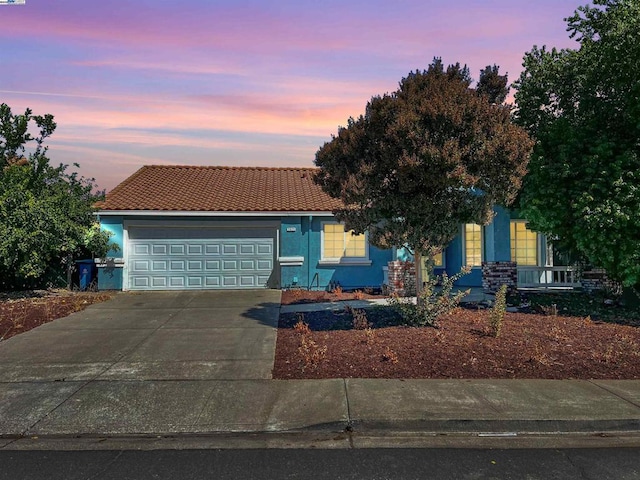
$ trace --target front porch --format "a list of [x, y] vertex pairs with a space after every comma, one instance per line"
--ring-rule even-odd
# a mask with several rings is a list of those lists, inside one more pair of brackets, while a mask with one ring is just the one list
[[570, 289], [583, 286], [582, 285], [573, 266], [516, 266], [517, 276], [517, 288], [528, 289]]

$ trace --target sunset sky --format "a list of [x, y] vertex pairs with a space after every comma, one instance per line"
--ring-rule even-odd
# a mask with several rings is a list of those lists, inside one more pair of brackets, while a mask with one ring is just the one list
[[0, 5], [0, 66], [0, 99], [18, 113], [30, 106], [36, 114], [53, 113], [59, 127], [48, 142], [53, 163], [79, 163], [82, 176], [94, 177], [100, 187], [109, 190], [140, 167], [149, 164], [182, 164], [247, 166], [312, 166], [316, 150], [349, 118], [361, 114], [371, 96], [396, 90], [399, 80], [413, 70], [426, 68], [435, 55], [442, 57], [444, 63], [467, 63], [475, 79], [483, 66], [497, 63], [513, 82], [520, 74], [523, 54], [534, 46], [574, 47], [563, 19], [587, 1], [557, 0], [293, 0], [93, 1], [89, 0], [26, 0], [26, 5]]

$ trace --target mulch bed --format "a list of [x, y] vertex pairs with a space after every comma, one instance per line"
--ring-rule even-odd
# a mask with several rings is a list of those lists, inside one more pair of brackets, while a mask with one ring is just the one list
[[51, 291], [40, 291], [0, 293], [0, 341], [32, 329], [40, 325], [82, 310], [92, 304], [111, 299], [114, 294], [102, 292], [71, 292], [63, 290], [53, 290]]
[[[351, 315], [348, 311], [295, 314], [283, 314], [280, 319], [273, 377], [281, 379], [324, 378], [479, 378], [578, 379], [640, 379], [640, 327], [594, 321], [588, 318], [519, 313], [506, 313], [499, 337], [490, 336], [488, 322], [489, 311], [459, 308], [439, 321], [439, 328], [397, 326], [398, 318], [388, 307], [378, 307], [366, 312], [373, 329], [354, 329]], [[301, 320], [310, 326], [308, 330], [293, 327]]]
[[324, 302], [333, 302], [349, 300], [356, 300], [384, 298], [380, 293], [370, 289], [350, 291], [349, 292], [335, 291], [309, 291], [302, 289], [291, 289], [282, 291], [281, 304], [283, 305], [302, 304]]

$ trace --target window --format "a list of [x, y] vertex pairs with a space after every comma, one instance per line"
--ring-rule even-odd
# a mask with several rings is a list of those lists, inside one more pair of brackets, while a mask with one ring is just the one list
[[538, 234], [526, 228], [526, 221], [512, 220], [510, 224], [511, 250], [511, 260], [515, 262], [519, 265], [532, 265], [534, 266], [538, 264]]
[[322, 261], [329, 263], [370, 263], [368, 259], [368, 246], [366, 234], [353, 235], [352, 231], [345, 231], [343, 224], [328, 223], [324, 223], [322, 233]]
[[[435, 255], [434, 255], [433, 259], [434, 263], [434, 267], [438, 268], [442, 268], [445, 266], [444, 261], [444, 252], [440, 252], [439, 254]], [[427, 258], [426, 256], [422, 256], [421, 258], [423, 269], [425, 269], [426, 268]]]
[[[440, 253], [434, 256], [434, 268], [444, 268], [444, 252], [440, 252]], [[422, 278], [426, 281], [429, 276], [430, 272], [427, 271], [427, 258], [423, 256], [421, 259]]]
[[481, 266], [482, 262], [482, 226], [475, 224], [464, 224], [464, 249], [466, 266], [473, 267]]

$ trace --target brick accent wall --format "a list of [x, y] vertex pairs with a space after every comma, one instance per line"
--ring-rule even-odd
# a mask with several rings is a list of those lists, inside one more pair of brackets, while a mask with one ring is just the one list
[[517, 289], [517, 266], [516, 262], [506, 261], [502, 262], [482, 262], [482, 285], [485, 293], [496, 293], [502, 284], [506, 284], [509, 291]]
[[604, 269], [593, 269], [591, 270], [583, 271], [580, 280], [582, 286], [584, 290], [590, 293], [596, 291], [605, 290], [614, 293], [622, 293], [622, 287], [619, 283], [612, 280], [608, 277]]
[[416, 280], [415, 263], [413, 262], [396, 260], [394, 261], [388, 262], [388, 269], [389, 293], [394, 293], [400, 296], [414, 296], [416, 293]]

